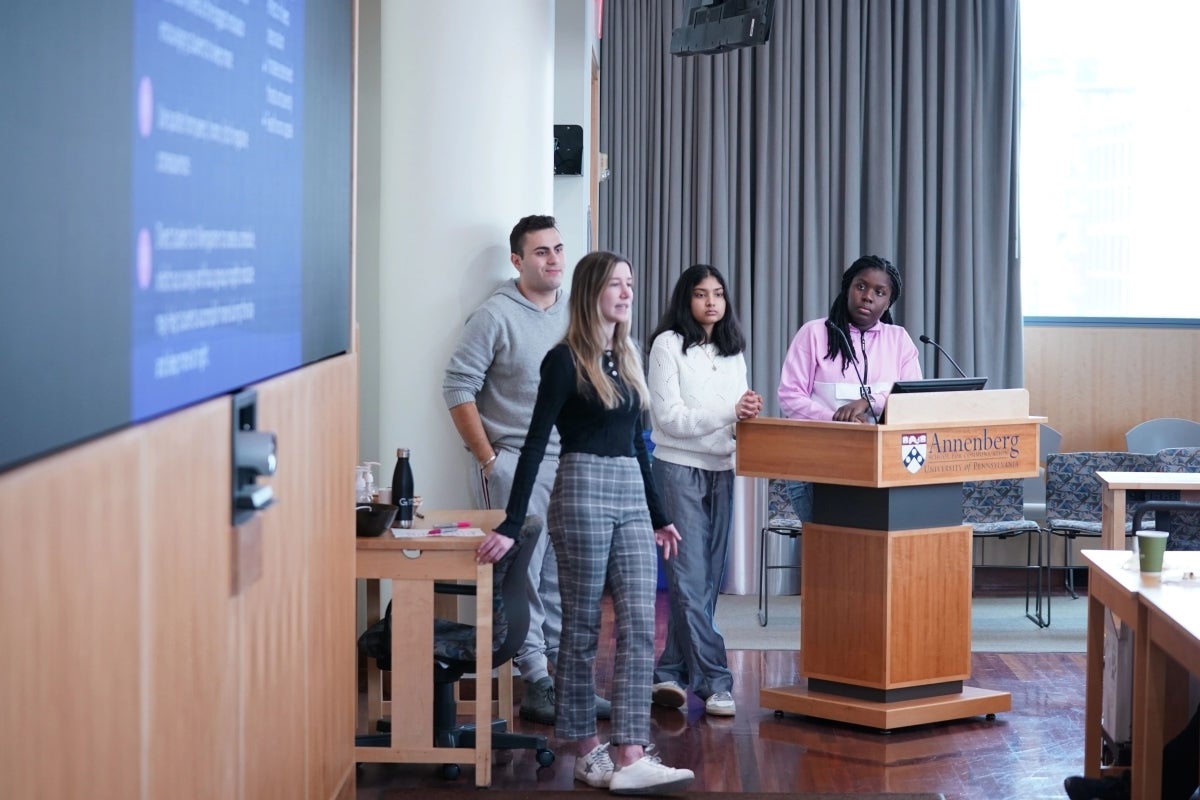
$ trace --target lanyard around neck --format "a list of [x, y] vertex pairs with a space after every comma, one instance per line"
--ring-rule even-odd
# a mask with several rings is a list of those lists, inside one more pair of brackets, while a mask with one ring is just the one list
[[863, 370], [862, 377], [863, 383], [869, 386], [869, 364], [867, 356], [865, 336], [865, 332], [860, 330], [860, 344], [862, 351]]

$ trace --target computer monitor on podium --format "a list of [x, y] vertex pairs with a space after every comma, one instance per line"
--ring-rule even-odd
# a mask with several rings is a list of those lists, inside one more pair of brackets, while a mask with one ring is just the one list
[[987, 383], [988, 377], [958, 377], [954, 378], [946, 378], [896, 381], [892, 387], [891, 394], [903, 394], [937, 392], [982, 390]]

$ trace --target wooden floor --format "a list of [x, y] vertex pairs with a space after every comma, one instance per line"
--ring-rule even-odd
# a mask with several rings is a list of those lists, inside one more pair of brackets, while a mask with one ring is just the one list
[[[729, 653], [738, 712], [734, 718], [708, 717], [698, 699], [690, 697], [687, 712], [653, 707], [651, 737], [666, 764], [694, 769], [697, 778], [690, 791], [799, 792], [942, 792], [948, 800], [1033, 800], [1040, 798], [1064, 799], [1063, 777], [1081, 772], [1085, 658], [1084, 654], [974, 654], [971, 684], [1012, 693], [1013, 710], [990, 721], [980, 718], [885, 733], [788, 715], [780, 718], [757, 704], [759, 687], [799, 682], [799, 659], [796, 651], [733, 651]], [[539, 769], [531, 752], [519, 752], [493, 769], [493, 788], [595, 791], [573, 781], [573, 744], [551, 740], [558, 758], [552, 766]], [[364, 765], [358, 773], [358, 799], [381, 800], [410, 796], [414, 788], [446, 788], [436, 766]], [[606, 695], [611, 676], [611, 608], [605, 608], [605, 633], [597, 667], [599, 690]], [[516, 728], [553, 736], [552, 728], [517, 721]], [[666, 597], [660, 594], [658, 644], [662, 647]], [[472, 786], [473, 769], [468, 766], [452, 785]], [[607, 722], [598, 726], [602, 740], [607, 735]]]

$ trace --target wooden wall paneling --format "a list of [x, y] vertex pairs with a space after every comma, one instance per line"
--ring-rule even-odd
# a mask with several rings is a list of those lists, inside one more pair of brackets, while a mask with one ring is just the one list
[[263, 573], [258, 582], [243, 589], [237, 600], [241, 608], [239, 637], [243, 752], [245, 767], [245, 797], [307, 797], [306, 785], [307, 696], [306, 683], [308, 642], [306, 616], [309, 610], [309, 530], [318, 523], [306, 515], [307, 474], [313, 455], [306, 440], [295, 433], [310, 421], [305, 411], [309, 401], [306, 371], [281, 377], [255, 387], [258, 393], [257, 428], [277, 434], [277, 475], [258, 480], [273, 485], [277, 502], [259, 514], [262, 524]]
[[258, 427], [277, 434], [278, 471], [271, 480], [278, 502], [260, 515], [263, 523], [263, 577], [239, 597], [243, 607], [241, 638], [243, 687], [245, 797], [334, 797], [353, 768], [352, 752], [355, 718], [353, 470], [357, 445], [356, 358], [344, 355], [258, 385]]
[[0, 708], [0, 798], [139, 797], [143, 697], [139, 688], [140, 650], [139, 445], [137, 433], [125, 432], [33, 463], [0, 475]]
[[1143, 420], [1159, 417], [1179, 417], [1200, 420], [1200, 372], [1196, 368], [1200, 346], [1200, 330], [1192, 328], [1130, 327], [1024, 327], [1025, 381], [1030, 394], [1031, 413], [1048, 416], [1048, 424], [1064, 433], [1062, 451], [1097, 450], [1124, 450], [1124, 433]]
[[141, 507], [140, 546], [145, 569], [141, 577], [144, 632], [142, 639], [143, 695], [146, 704], [144, 753], [145, 798], [173, 797], [185, 789], [194, 797], [240, 797], [240, 742], [234, 733], [238, 716], [237, 631], [238, 604], [230, 595], [231, 543], [230, 520], [232, 405], [226, 396], [139, 427], [137, 435], [141, 446], [140, 471], [131, 475], [138, 490], [136, 507]]
[[324, 454], [310, 475], [313, 481], [307, 506], [314, 519], [321, 520], [314, 533], [311, 564], [316, 568], [312, 577], [313, 597], [322, 598], [311, 606], [309, 617], [310, 638], [309, 671], [311, 678], [308, 746], [311, 784], [321, 789], [309, 795], [315, 798], [336, 797], [339, 787], [354, 786], [353, 748], [357, 711], [356, 582], [354, 576], [355, 526], [350, 478], [358, 453], [358, 356], [353, 354], [322, 365], [329, 368], [317, 373], [317, 403], [314, 409], [317, 419], [336, 418], [314, 428], [321, 431], [320, 446]]

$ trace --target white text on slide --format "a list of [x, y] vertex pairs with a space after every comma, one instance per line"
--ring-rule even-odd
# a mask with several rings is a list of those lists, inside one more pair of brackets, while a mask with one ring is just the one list
[[166, 354], [156, 358], [154, 364], [154, 377], [158, 379], [176, 376], [187, 372], [202, 371], [206, 369], [209, 364], [209, 349], [207, 345], [202, 346], [179, 352]]
[[154, 247], [159, 250], [211, 250], [254, 249], [256, 242], [256, 236], [254, 230], [220, 229], [210, 229], [202, 226], [180, 227], [170, 227], [156, 221]]
[[225, 325], [236, 324], [253, 320], [255, 316], [255, 307], [253, 302], [248, 301], [227, 305], [160, 313], [155, 316], [155, 330], [157, 335], [161, 337]]
[[154, 276], [154, 290], [160, 292], [191, 292], [205, 290], [234, 289], [253, 285], [255, 280], [255, 267], [246, 265], [223, 268], [214, 268], [202, 267], [198, 269], [182, 270], [165, 270], [157, 271]]
[[163, 151], [157, 151], [155, 155], [155, 171], [159, 174], [184, 177], [191, 175], [191, 159], [188, 155]]
[[234, 57], [232, 52], [205, 38], [164, 21], [158, 24], [158, 39], [182, 54], [196, 57], [227, 70], [232, 69], [234, 65]]
[[196, 17], [210, 23], [217, 31], [226, 31], [240, 38], [245, 36], [245, 21], [221, 8], [208, 0], [166, 0], [171, 4], [184, 10]]
[[231, 125], [215, 122], [191, 115], [186, 112], [170, 109], [160, 104], [156, 108], [157, 124], [159, 129], [167, 132], [181, 134], [198, 140], [231, 146], [238, 150], [245, 149], [249, 144], [249, 135], [246, 131]]

